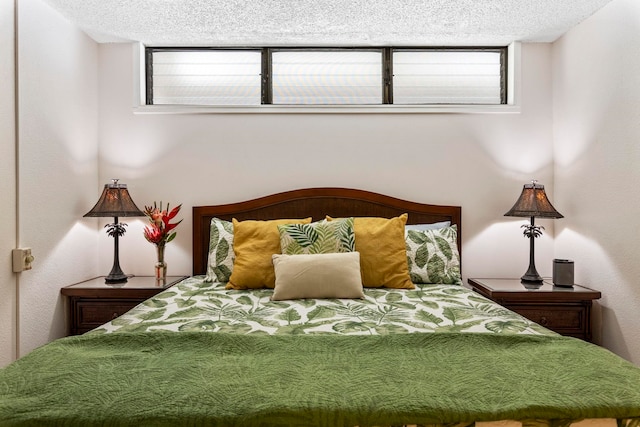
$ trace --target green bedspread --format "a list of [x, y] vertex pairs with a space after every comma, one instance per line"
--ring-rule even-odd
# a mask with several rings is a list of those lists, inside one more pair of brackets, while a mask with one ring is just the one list
[[26, 425], [131, 426], [227, 425], [232, 426], [285, 425], [360, 426], [490, 420], [621, 418], [640, 417], [640, 369], [599, 347], [571, 338], [555, 336], [436, 333], [371, 336], [315, 335], [288, 336], [244, 335], [188, 332], [178, 333], [160, 331], [152, 333], [91, 334], [62, 339], [40, 348], [0, 371], [0, 426]]

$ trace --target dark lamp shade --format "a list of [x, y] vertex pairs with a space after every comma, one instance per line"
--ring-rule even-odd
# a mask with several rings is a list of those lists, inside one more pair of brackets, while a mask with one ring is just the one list
[[111, 184], [105, 184], [102, 194], [96, 205], [83, 217], [136, 217], [145, 215], [135, 204], [128, 192], [126, 184], [119, 184], [115, 182]]
[[525, 217], [556, 218], [563, 218], [563, 215], [556, 211], [556, 210], [551, 204], [547, 197], [543, 185], [535, 183], [525, 185], [519, 198], [514, 205], [504, 216]]

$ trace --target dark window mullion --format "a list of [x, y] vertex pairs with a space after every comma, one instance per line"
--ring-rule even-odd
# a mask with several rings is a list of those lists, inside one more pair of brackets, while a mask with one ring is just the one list
[[382, 104], [393, 104], [393, 73], [392, 52], [391, 48], [382, 48], [383, 86], [383, 97]]
[[272, 73], [272, 49], [268, 48], [262, 48], [262, 68], [261, 89], [262, 97], [261, 95], [262, 104], [273, 104]]
[[145, 69], [146, 76], [145, 80], [146, 86], [145, 90], [146, 94], [146, 105], [154, 105], [153, 90], [153, 50], [147, 47], [145, 50], [145, 63], [146, 71]]
[[501, 104], [507, 104], [508, 100], [507, 70], [508, 64], [508, 49], [503, 47], [500, 51], [501, 55], [500, 54], [501, 68], [500, 75], [501, 97]]

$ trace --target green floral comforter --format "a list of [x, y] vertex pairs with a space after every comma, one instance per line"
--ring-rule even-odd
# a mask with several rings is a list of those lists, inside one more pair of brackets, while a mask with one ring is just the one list
[[134, 332], [158, 330], [227, 332], [237, 334], [324, 334], [331, 333], [357, 335], [377, 335], [422, 332], [459, 332], [548, 335], [554, 333], [464, 287], [456, 285], [420, 285], [414, 290], [377, 289], [365, 288], [365, 299], [336, 299], [312, 300], [270, 301], [272, 290], [267, 289], [243, 291], [224, 289], [224, 284], [204, 282], [200, 275], [185, 280], [141, 304], [126, 314], [99, 328], [91, 333]]
[[597, 346], [570, 337], [517, 334], [441, 333], [370, 335], [276, 335], [154, 331], [149, 333], [88, 334], [61, 339], [42, 347], [0, 371], [0, 426], [156, 427], [233, 426], [240, 427], [291, 426], [337, 427], [419, 425], [433, 427], [487, 427], [483, 422], [517, 420], [520, 427], [569, 427], [572, 421], [587, 418], [603, 420], [613, 427], [617, 417], [619, 427], [637, 427], [640, 415], [640, 369]]

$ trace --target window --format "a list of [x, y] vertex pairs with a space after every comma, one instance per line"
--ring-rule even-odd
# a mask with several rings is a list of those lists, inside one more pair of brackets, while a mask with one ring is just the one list
[[507, 48], [258, 48], [236, 49], [202, 48], [148, 48], [146, 50], [146, 104], [155, 105], [245, 106], [266, 104], [281, 105], [378, 105], [384, 104], [403, 105], [493, 105], [506, 104], [507, 96], [506, 90]]
[[330, 105], [347, 104], [382, 104], [382, 80], [381, 51], [295, 51], [273, 51], [272, 56], [272, 80], [273, 104], [302, 104], [311, 105], [326, 104]]
[[393, 52], [393, 101], [397, 104], [502, 104], [502, 83], [501, 51], [406, 51], [398, 50]]
[[[259, 105], [261, 101], [261, 51], [201, 50], [154, 50], [147, 53], [147, 68], [151, 70], [150, 76], [152, 84], [148, 86], [147, 104], [192, 105]], [[151, 54], [152, 61], [148, 61]]]

